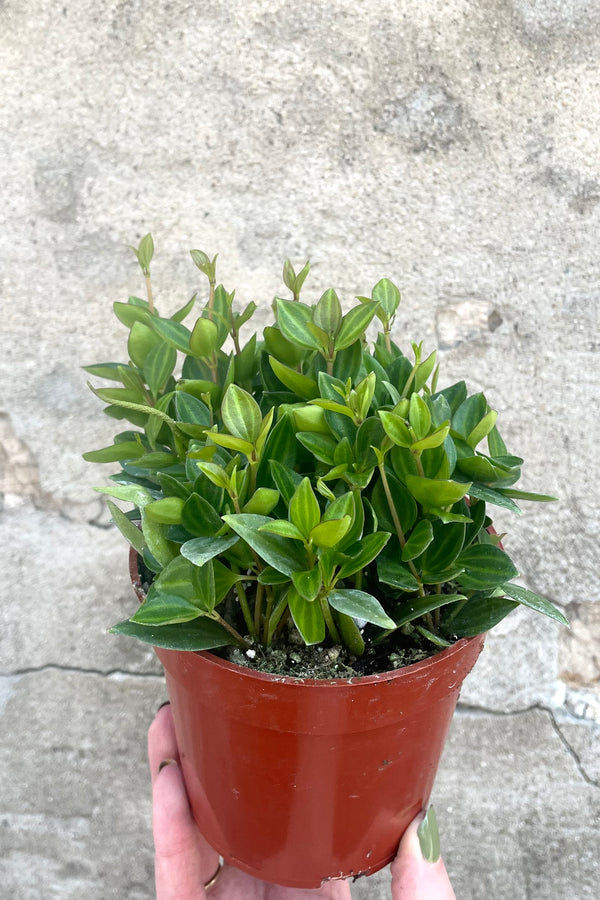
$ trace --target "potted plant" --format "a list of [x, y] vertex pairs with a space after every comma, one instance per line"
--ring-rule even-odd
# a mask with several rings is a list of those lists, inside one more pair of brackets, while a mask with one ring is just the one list
[[[273, 301], [274, 322], [243, 343], [239, 334], [256, 309], [254, 302], [237, 312], [234, 295], [216, 281], [216, 258], [191, 250], [192, 260], [208, 280], [208, 298], [190, 330], [183, 323], [195, 306], [196, 296], [171, 316], [158, 314], [149, 277], [154, 244], [148, 234], [134, 250], [146, 279], [147, 297], [114, 304], [114, 312], [128, 330], [128, 361], [87, 366], [87, 373], [118, 385], [92, 389], [115, 420], [130, 422], [109, 447], [84, 454], [88, 461], [121, 464], [103, 493], [134, 506], [126, 513], [109, 499], [113, 520], [131, 545], [131, 574], [141, 602], [130, 618], [110, 630], [153, 644], [166, 672], [186, 784], [194, 814], [203, 833], [228, 862], [274, 883], [316, 888], [326, 879], [374, 872], [391, 861], [403, 829], [427, 801], [460, 686], [481, 650], [485, 633], [520, 604], [566, 624], [558, 608], [512, 580], [519, 574], [493, 529], [489, 511], [493, 505], [520, 512], [516, 501], [555, 499], [515, 489], [523, 460], [508, 453], [484, 394], [469, 394], [464, 381], [439, 389], [436, 351], [426, 355], [420, 342], [406, 356], [390, 337], [401, 293], [385, 278], [344, 315], [337, 293], [330, 287], [312, 305], [299, 299], [310, 265], [297, 272], [287, 260], [282, 277], [292, 297]], [[364, 333], [377, 319], [382, 328], [371, 345]]]

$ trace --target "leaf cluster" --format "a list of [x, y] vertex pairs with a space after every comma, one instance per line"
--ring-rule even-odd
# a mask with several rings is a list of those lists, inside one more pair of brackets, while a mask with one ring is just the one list
[[[208, 280], [208, 299], [190, 328], [184, 322], [196, 308], [196, 295], [171, 316], [161, 316], [152, 301], [149, 268], [154, 243], [148, 234], [136, 252], [147, 282], [148, 301], [137, 297], [113, 305], [115, 314], [128, 331], [126, 361], [86, 366], [86, 372], [111, 384], [91, 389], [106, 405], [104, 413], [125, 425], [110, 446], [84, 454], [89, 462], [120, 463], [120, 470], [100, 492], [132, 506], [127, 513], [109, 500], [113, 520], [154, 576], [145, 601], [131, 618], [111, 629], [159, 646], [195, 650], [233, 644], [268, 647], [284, 639], [291, 626], [307, 644], [342, 643], [359, 657], [368, 645], [399, 639], [434, 648], [489, 630], [519, 604], [565, 623], [564, 615], [546, 599], [513, 583], [518, 572], [493, 530], [489, 510], [494, 505], [520, 513], [518, 501], [555, 499], [517, 490], [523, 460], [508, 452], [497, 426], [497, 416], [482, 393], [469, 394], [464, 380], [439, 390], [436, 353], [425, 354], [422, 344], [412, 343], [407, 355], [391, 340], [391, 330], [401, 298], [396, 285], [384, 278], [345, 313], [332, 287], [311, 304], [299, 299], [310, 268], [307, 262], [299, 272], [286, 260], [282, 280], [293, 296], [274, 301], [274, 321], [241, 345], [240, 330], [257, 308], [253, 302], [237, 312], [234, 295], [216, 282], [216, 258], [194, 249], [191, 258]], [[372, 346], [364, 333], [375, 318], [383, 327]]]

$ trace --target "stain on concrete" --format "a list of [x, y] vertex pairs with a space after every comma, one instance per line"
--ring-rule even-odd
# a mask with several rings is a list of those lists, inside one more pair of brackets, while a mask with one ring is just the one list
[[543, 44], [558, 38], [572, 38], [579, 41], [585, 32], [594, 30], [600, 23], [600, 6], [590, 0], [564, 0], [560, 3], [555, 0], [510, 0], [510, 6], [523, 36], [532, 43]]
[[534, 180], [549, 188], [559, 197], [566, 200], [570, 209], [583, 216], [593, 210], [600, 200], [600, 184], [593, 179], [583, 177], [579, 172], [570, 169], [553, 166], [546, 166]]
[[51, 158], [38, 160], [34, 172], [34, 184], [40, 203], [42, 216], [57, 223], [68, 224], [76, 222], [81, 203], [81, 193], [84, 179], [83, 168], [81, 164], [68, 158], [62, 159]]
[[3, 506], [13, 506], [27, 498], [39, 500], [41, 496], [41, 491], [38, 467], [33, 454], [29, 448], [15, 433], [10, 416], [6, 413], [0, 412], [0, 501]]
[[419, 85], [403, 97], [391, 101], [384, 105], [379, 121], [375, 125], [375, 130], [391, 135], [406, 143], [413, 152], [422, 152], [428, 150], [444, 150], [456, 143], [469, 139], [474, 129], [474, 122], [468, 114], [463, 103], [458, 100], [441, 84], [425, 83]]
[[503, 322], [501, 315], [493, 306], [490, 301], [477, 297], [467, 297], [450, 301], [439, 307], [436, 312], [436, 332], [439, 349], [449, 349], [463, 343], [468, 343], [482, 339], [490, 332], [497, 330]]
[[593, 601], [581, 601], [570, 605], [565, 612], [571, 623], [570, 630], [562, 629], [560, 633], [560, 678], [571, 687], [592, 689], [600, 695], [600, 603]]

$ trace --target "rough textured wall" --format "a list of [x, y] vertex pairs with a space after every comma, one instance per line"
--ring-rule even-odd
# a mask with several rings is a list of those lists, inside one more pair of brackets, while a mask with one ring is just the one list
[[[600, 10], [587, 0], [409, 0], [190, 2], [0, 0], [0, 302], [3, 315], [0, 366], [0, 537], [4, 560], [0, 612], [0, 760], [11, 776], [0, 797], [0, 884], [14, 900], [38, 897], [152, 897], [147, 791], [143, 764], [145, 727], [163, 694], [158, 667], [146, 650], [104, 635], [104, 628], [130, 608], [124, 549], [91, 489], [105, 474], [81, 461], [81, 451], [106, 444], [112, 431], [78, 366], [120, 355], [124, 332], [111, 314], [111, 302], [142, 290], [136, 263], [126, 246], [151, 229], [158, 249], [153, 277], [161, 308], [173, 311], [201, 283], [186, 250], [195, 246], [220, 254], [220, 278], [265, 310], [281, 287], [281, 261], [312, 259], [308, 295], [333, 284], [347, 301], [386, 274], [400, 285], [404, 298], [396, 340], [421, 339], [442, 349], [444, 381], [466, 376], [500, 412], [510, 448], [526, 458], [524, 485], [560, 495], [560, 506], [529, 506], [521, 520], [500, 518], [526, 583], [566, 608], [574, 624], [571, 632], [521, 611], [498, 627], [464, 692], [435, 794], [449, 866], [460, 898], [587, 900], [597, 896], [600, 697], [597, 464], [600, 167]], [[358, 897], [388, 896], [384, 874], [352, 888]]]

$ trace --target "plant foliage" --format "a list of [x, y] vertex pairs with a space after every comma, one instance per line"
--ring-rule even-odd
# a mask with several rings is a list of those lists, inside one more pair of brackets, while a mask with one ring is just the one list
[[[200, 250], [190, 251], [195, 264], [208, 279], [209, 296], [191, 328], [183, 324], [195, 308], [195, 296], [172, 316], [161, 316], [153, 302], [150, 276], [153, 242], [148, 234], [135, 251], [146, 280], [148, 301], [135, 297], [114, 305], [115, 314], [128, 330], [127, 361], [86, 366], [86, 372], [111, 384], [92, 388], [112, 418], [129, 423], [110, 446], [84, 454], [90, 462], [120, 463], [121, 469], [101, 491], [134, 507], [126, 513], [109, 500], [113, 520], [155, 577], [144, 602], [131, 618], [111, 629], [162, 647], [196, 650], [232, 644], [273, 646], [294, 626], [307, 644], [342, 643], [359, 657], [368, 643], [411, 639], [434, 649], [490, 629], [520, 603], [566, 624], [563, 614], [544, 598], [511, 582], [519, 574], [492, 529], [489, 507], [495, 505], [519, 512], [517, 501], [556, 499], [516, 490], [523, 460], [509, 453], [497, 427], [497, 416], [482, 393], [469, 394], [464, 380], [439, 390], [436, 356], [415, 342], [406, 356], [390, 337], [400, 300], [399, 288], [385, 278], [345, 314], [335, 290], [327, 289], [315, 304], [299, 300], [310, 264], [297, 273], [287, 260], [282, 277], [293, 298], [274, 301], [275, 322], [242, 344], [239, 331], [257, 308], [251, 303], [238, 312], [232, 294], [216, 281], [216, 261]], [[383, 327], [370, 347], [364, 333], [376, 318]]]

